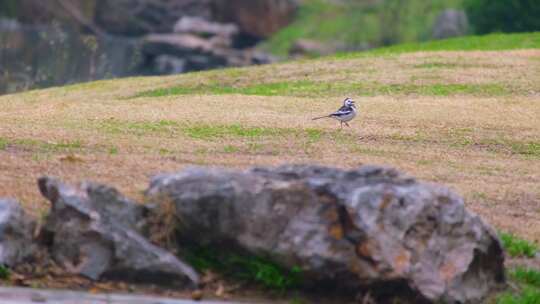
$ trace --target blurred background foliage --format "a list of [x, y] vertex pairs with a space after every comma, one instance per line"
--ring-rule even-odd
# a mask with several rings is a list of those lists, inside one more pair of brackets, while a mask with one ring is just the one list
[[407, 42], [425, 41], [432, 39], [433, 26], [437, 17], [443, 10], [452, 9], [465, 11], [470, 25], [468, 34], [483, 34], [495, 32], [528, 32], [540, 30], [540, 2], [536, 0], [435, 0], [431, 1], [419, 0], [347, 0], [341, 1], [319, 0], [305, 0], [300, 7], [297, 17], [294, 22], [274, 35], [265, 43], [265, 47], [274, 54], [285, 55], [296, 40], [303, 38], [311, 39], [331, 43], [340, 43], [346, 48], [353, 50], [361, 50], [369, 48]]
[[431, 27], [436, 17], [443, 9], [454, 8], [459, 8], [462, 0], [437, 0], [431, 1], [417, 0], [357, 1], [352, 0], [336, 2], [324, 0], [307, 0], [300, 7], [298, 15], [293, 23], [273, 36], [266, 45], [272, 53], [284, 55], [297, 39], [304, 38], [333, 43], [339, 42], [348, 48], [364, 49], [376, 46], [388, 45], [397, 43], [428, 40], [431, 35]]
[[494, 32], [527, 32], [540, 30], [540, 1], [536, 0], [464, 0], [464, 6], [473, 26], [475, 34], [484, 34]]

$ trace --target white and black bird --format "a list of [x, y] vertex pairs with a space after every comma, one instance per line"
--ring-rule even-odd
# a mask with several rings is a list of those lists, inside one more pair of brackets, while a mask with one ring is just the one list
[[340, 121], [340, 127], [343, 128], [343, 124], [344, 124], [349, 127], [350, 127], [348, 123], [350, 121], [356, 117], [357, 113], [357, 109], [354, 101], [350, 98], [346, 98], [343, 102], [343, 106], [338, 109], [337, 111], [331, 114], [319, 117], [316, 117], [312, 119], [315, 120], [325, 118], [333, 118], [339, 121]]

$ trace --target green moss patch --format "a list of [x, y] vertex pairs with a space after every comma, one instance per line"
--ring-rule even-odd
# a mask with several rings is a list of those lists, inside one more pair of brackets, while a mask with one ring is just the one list
[[226, 251], [210, 247], [192, 246], [184, 252], [184, 256], [187, 262], [200, 272], [211, 270], [235, 279], [249, 282], [259, 284], [271, 290], [283, 291], [293, 289], [297, 287], [301, 284], [301, 270], [297, 266], [291, 269], [287, 269], [266, 258]]
[[289, 82], [283, 82], [267, 83], [248, 86], [236, 87], [225, 85], [203, 85], [192, 87], [177, 87], [157, 89], [141, 93], [134, 97], [158, 97], [184, 95], [201, 95], [212, 94], [217, 95], [232, 94], [266, 96], [323, 97], [352, 95], [359, 96], [396, 95], [415, 95], [438, 96], [463, 95], [486, 96], [497, 96], [510, 94], [511, 90], [500, 84], [427, 84], [423, 85], [415, 84], [391, 84], [369, 83], [344, 83], [332, 82], [332, 83], [309, 81], [293, 81]]

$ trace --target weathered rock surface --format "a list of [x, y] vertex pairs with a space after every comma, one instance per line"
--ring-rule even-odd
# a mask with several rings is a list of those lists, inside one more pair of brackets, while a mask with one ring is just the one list
[[[183, 32], [164, 34], [152, 34], [136, 39], [127, 39], [118, 37], [85, 35], [71, 30], [44, 26], [37, 27], [22, 25], [7, 19], [0, 19], [0, 65], [6, 72], [0, 74], [0, 94], [92, 80], [146, 74], [157, 75], [179, 73], [231, 66], [242, 66], [269, 63], [276, 60], [272, 57], [253, 49], [237, 49], [234, 45], [234, 27], [226, 24], [220, 30], [221, 24], [206, 22], [204, 27], [195, 26], [204, 23], [199, 18], [191, 27], [186, 22], [178, 28]], [[49, 58], [46, 60], [33, 60], [36, 58]]]
[[418, 182], [391, 169], [368, 166], [349, 171], [315, 166], [286, 166], [275, 169], [258, 168], [243, 172], [192, 168], [176, 174], [161, 175], [154, 178], [147, 192], [148, 198], [153, 202], [173, 205], [182, 225], [180, 237], [217, 244], [227, 241], [253, 254], [267, 256], [287, 267], [300, 266], [307, 283], [332, 282], [344, 288], [374, 288], [375, 292], [397, 295], [403, 293], [415, 296], [415, 302], [477, 303], [505, 279], [503, 269], [503, 251], [494, 231], [477, 216], [467, 211], [461, 198], [444, 187]]
[[462, 10], [446, 9], [438, 15], [435, 22], [433, 26], [433, 31], [432, 36], [436, 39], [442, 39], [466, 35], [469, 30], [469, 25], [466, 13]]
[[[173, 34], [155, 34], [147, 35], [142, 41], [142, 51], [146, 57], [156, 62], [156, 68], [153, 72], [168, 71], [184, 72], [231, 66], [245, 66], [255, 64], [263, 64], [275, 61], [272, 57], [264, 54], [253, 49], [238, 50], [231, 47], [232, 42], [231, 37], [216, 36], [204, 37], [190, 33], [177, 33]], [[182, 61], [174, 60], [175, 57]]]
[[18, 25], [14, 22], [4, 21], [0, 23], [0, 66], [3, 71], [0, 75], [0, 94], [20, 91], [32, 88], [39, 88], [106, 78], [129, 76], [140, 73], [140, 68], [143, 64], [140, 47], [136, 41], [114, 37], [100, 37], [85, 35], [75, 31], [53, 27]]
[[154, 70], [158, 73], [179, 72], [193, 71], [211, 68], [217, 68], [229, 66], [243, 66], [255, 64], [261, 64], [275, 62], [274, 58], [252, 48], [237, 49], [235, 45], [235, 40], [239, 33], [238, 27], [232, 24], [212, 22], [200, 17], [186, 17], [181, 18], [174, 26], [174, 33], [164, 34], [150, 34], [143, 38], [142, 49], [147, 58], [154, 61], [156, 66]]
[[197, 16], [209, 19], [212, 15], [212, 0], [101, 0], [97, 2], [95, 14], [95, 20], [96, 24], [110, 33], [118, 35], [138, 36], [151, 33], [165, 33], [172, 32], [174, 25], [178, 19], [184, 16]]
[[[0, 66], [6, 71], [0, 74], [0, 94], [94, 80], [139, 75], [161, 75], [233, 66], [242, 66], [275, 62], [274, 58], [253, 48], [261, 37], [252, 37], [233, 23], [236, 19], [218, 21], [216, 16], [228, 16], [238, 8], [232, 5], [245, 5], [241, 2], [235, 3], [224, 2], [217, 4], [215, 0], [113, 0], [37, 1], [25, 0], [19, 4], [17, 20], [23, 20], [22, 25], [13, 20], [0, 19]], [[286, 1], [264, 0], [257, 5], [250, 4], [242, 8], [242, 27], [247, 17], [252, 18], [250, 26], [270, 26], [275, 29], [281, 18], [280, 9]], [[269, 5], [269, 11], [261, 9], [265, 5]], [[221, 9], [228, 11], [222, 14]]]
[[33, 234], [35, 226], [35, 222], [26, 214], [22, 208], [16, 201], [7, 199], [0, 199], [0, 265], [6, 265], [12, 267], [30, 257], [34, 254], [36, 247], [33, 243]]
[[223, 22], [231, 22], [237, 24], [242, 32], [260, 38], [265, 38], [269, 36], [290, 23], [293, 19], [296, 13], [298, 6], [298, 0], [292, 0], [215, 0], [213, 5], [214, 9], [213, 15], [216, 20]]
[[201, 17], [194, 17], [186, 16], [178, 20], [174, 26], [174, 33], [191, 33], [203, 36], [220, 36], [229, 38], [233, 37], [239, 33], [238, 27], [233, 24], [220, 23], [209, 21]]
[[69, 271], [96, 280], [102, 278], [122, 279], [133, 281], [191, 284], [198, 284], [198, 275], [193, 269], [168, 252], [152, 244], [138, 232], [143, 222], [143, 216], [146, 209], [131, 202], [119, 194], [115, 189], [87, 182], [77, 188], [73, 188], [47, 177], [39, 179], [38, 184], [41, 192], [53, 204], [44, 229], [50, 236], [50, 250], [53, 258]]
[[101, 0], [96, 2], [95, 15], [95, 23], [100, 27], [110, 33], [118, 35], [132, 35], [137, 36], [152, 33], [170, 33], [178, 19], [186, 16], [199, 17], [209, 20], [215, 20], [221, 22], [238, 24], [242, 32], [258, 37], [267, 37], [289, 23], [293, 18], [296, 12], [298, 3], [294, 0], [159, 0]]

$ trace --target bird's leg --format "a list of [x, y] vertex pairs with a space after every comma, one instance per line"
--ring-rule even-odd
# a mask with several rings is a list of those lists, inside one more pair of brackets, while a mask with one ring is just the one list
[[350, 125], [346, 122], [344, 122], [346, 126], [350, 128]]
[[344, 122], [340, 121], [340, 129], [344, 128], [343, 127], [343, 123]]

